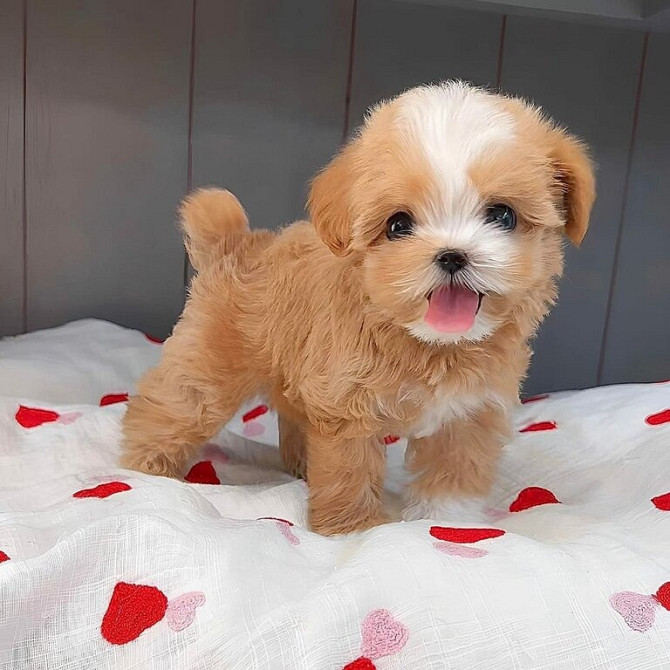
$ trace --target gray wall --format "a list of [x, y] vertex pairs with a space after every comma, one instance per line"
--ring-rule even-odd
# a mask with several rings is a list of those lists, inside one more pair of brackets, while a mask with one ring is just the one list
[[302, 215], [308, 177], [329, 159], [369, 104], [417, 83], [457, 77], [529, 96], [590, 143], [599, 166], [599, 196], [590, 233], [580, 250], [569, 249], [560, 302], [538, 337], [527, 392], [670, 377], [670, 353], [666, 335], [670, 322], [670, 233], [664, 197], [670, 182], [670, 131], [666, 122], [670, 99], [670, 36], [610, 25], [590, 25], [383, 0], [43, 0], [0, 0], [0, 334], [15, 334], [89, 316], [108, 319], [161, 336], [167, 335], [183, 304], [186, 262], [174, 221], [177, 202], [191, 186], [225, 184], [241, 197], [255, 226], [274, 226]]

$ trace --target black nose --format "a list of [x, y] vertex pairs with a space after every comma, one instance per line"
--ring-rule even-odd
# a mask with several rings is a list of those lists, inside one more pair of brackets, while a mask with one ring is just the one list
[[451, 274], [453, 274], [464, 267], [467, 263], [467, 258], [463, 252], [449, 250], [448, 251], [444, 251], [439, 254], [436, 259], [438, 263], [443, 269]]

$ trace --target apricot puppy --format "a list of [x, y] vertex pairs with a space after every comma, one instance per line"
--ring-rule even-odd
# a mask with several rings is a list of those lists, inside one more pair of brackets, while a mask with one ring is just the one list
[[187, 198], [181, 211], [189, 256], [197, 271], [183, 315], [164, 348], [161, 363], [143, 378], [124, 418], [123, 465], [149, 473], [178, 477], [201, 443], [212, 437], [246, 399], [263, 394], [280, 414], [281, 452], [290, 471], [305, 475], [309, 486], [311, 528], [325, 534], [350, 533], [385, 521], [381, 498], [385, 466], [383, 436], [392, 433], [408, 436], [407, 466], [412, 476], [404, 518], [439, 517], [452, 499], [486, 494], [493, 480], [500, 449], [510, 432], [509, 417], [529, 362], [529, 341], [556, 298], [556, 279], [561, 273], [564, 235], [578, 245], [586, 232], [595, 192], [592, 167], [583, 145], [524, 101], [490, 93], [456, 81], [413, 89], [372, 109], [359, 133], [313, 181], [309, 201], [310, 222], [297, 222], [278, 232], [249, 231], [243, 208], [229, 192], [214, 189], [199, 191]]

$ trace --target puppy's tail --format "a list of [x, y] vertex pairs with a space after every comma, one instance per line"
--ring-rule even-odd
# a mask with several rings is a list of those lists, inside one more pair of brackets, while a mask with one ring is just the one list
[[249, 232], [247, 215], [238, 199], [227, 190], [215, 188], [198, 189], [186, 197], [182, 203], [180, 210], [181, 224], [184, 234], [184, 242], [192, 265], [198, 272], [211, 263], [213, 259], [232, 253], [241, 241]]

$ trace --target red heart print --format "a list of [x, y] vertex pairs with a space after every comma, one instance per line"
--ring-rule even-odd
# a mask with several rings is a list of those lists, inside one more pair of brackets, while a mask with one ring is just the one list
[[372, 661], [368, 658], [364, 657], [361, 657], [346, 665], [343, 670], [376, 670], [376, 667]]
[[650, 415], [646, 417], [645, 422], [649, 425], [654, 426], [661, 425], [666, 423], [670, 423], [670, 409], [666, 409], [662, 411], [655, 414]]
[[549, 397], [549, 394], [540, 394], [538, 395], [530, 396], [523, 399], [521, 401], [522, 404], [527, 404], [543, 400]]
[[400, 437], [396, 435], [387, 435], [383, 440], [384, 444], [388, 446], [397, 442], [400, 440]]
[[80, 490], [73, 494], [73, 498], [105, 498], [117, 493], [129, 490], [133, 487], [124, 482], [115, 481], [101, 484], [93, 488]]
[[40, 426], [45, 423], [51, 423], [57, 421], [60, 415], [54, 411], [37, 408], [33, 408], [20, 405], [18, 410], [15, 415], [16, 420], [23, 428], [32, 428]]
[[529, 487], [522, 490], [514, 501], [509, 505], [509, 512], [519, 512], [537, 506], [548, 504], [556, 504], [560, 502], [550, 490], [539, 487]]
[[1, 551], [0, 552], [0, 563], [11, 560], [10, 559], [10, 558], [5, 552]]
[[670, 492], [662, 495], [657, 496], [651, 499], [652, 504], [658, 509], [664, 511], [670, 511]]
[[207, 484], [221, 484], [220, 480], [217, 475], [211, 460], [197, 462], [184, 477], [185, 481], [192, 483]]
[[152, 343], [160, 345], [164, 343], [164, 340], [145, 333], [144, 335], [147, 340]]
[[499, 537], [505, 534], [505, 530], [492, 528], [460, 528], [452, 527], [432, 526], [430, 529], [430, 535], [440, 540], [457, 543], [475, 543], [487, 539]]
[[100, 399], [99, 406], [105, 406], [125, 402], [127, 402], [129, 398], [129, 393], [120, 393], [118, 394], [108, 394], [104, 396]]
[[164, 617], [168, 604], [167, 598], [157, 587], [120, 582], [115, 586], [107, 609], [103, 617], [101, 628], [101, 635], [112, 644], [119, 645], [127, 643], [137, 638], [141, 633], [154, 625]]
[[268, 406], [264, 405], [260, 405], [245, 413], [242, 417], [242, 421], [245, 423], [253, 420], [267, 413], [269, 410]]
[[557, 428], [557, 424], [552, 421], [543, 421], [541, 422], [533, 423], [520, 430], [521, 433], [534, 432], [553, 430]]
[[670, 582], [666, 582], [658, 589], [654, 596], [657, 601], [667, 610], [670, 610]]

